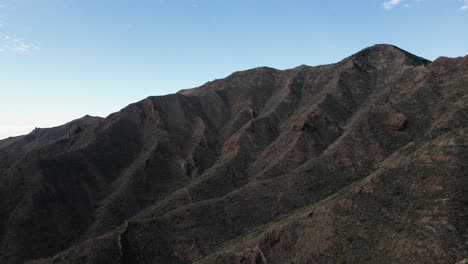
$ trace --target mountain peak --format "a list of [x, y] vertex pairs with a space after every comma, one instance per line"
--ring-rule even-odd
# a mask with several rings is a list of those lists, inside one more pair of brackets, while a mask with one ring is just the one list
[[398, 47], [393, 45], [387, 44], [377, 44], [363, 49], [350, 57], [354, 61], [361, 63], [369, 64], [380, 68], [386, 67], [392, 65], [396, 66], [403, 65], [415, 66], [426, 65], [432, 62], [422, 57], [417, 56]]

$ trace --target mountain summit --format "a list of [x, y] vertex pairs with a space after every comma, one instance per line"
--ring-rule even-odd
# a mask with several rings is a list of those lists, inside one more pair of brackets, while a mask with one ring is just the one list
[[431, 62], [390, 45], [376, 45], [365, 49], [335, 64], [312, 67], [304, 65], [285, 71], [264, 67], [234, 73], [226, 78], [209, 82], [200, 87], [165, 96], [149, 97], [105, 118], [87, 116], [59, 127], [35, 130], [30, 134], [0, 141], [0, 262], [8, 264], [25, 263], [170, 263], [454, 263], [468, 257], [468, 182], [465, 175], [468, 170], [468, 58], [441, 58]]

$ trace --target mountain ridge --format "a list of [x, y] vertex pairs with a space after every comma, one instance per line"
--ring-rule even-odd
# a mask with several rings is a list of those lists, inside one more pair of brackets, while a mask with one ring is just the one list
[[[462, 216], [466, 216], [463, 173], [466, 169], [466, 90], [468, 71], [468, 58], [425, 60], [391, 45], [377, 45], [365, 49], [337, 63], [313, 67], [303, 66], [285, 70], [262, 67], [234, 73], [223, 79], [165, 96], [148, 97], [104, 118], [87, 117], [50, 130], [40, 130], [18, 139], [14, 148], [0, 140], [0, 197], [4, 198], [0, 214], [1, 262], [21, 263], [27, 260], [50, 257], [30, 263], [153, 263], [284, 263], [292, 262], [330, 263], [340, 261], [372, 263], [382, 262], [442, 263], [461, 260], [468, 252], [461, 241], [468, 236]], [[381, 227], [385, 220], [375, 215], [368, 223], [360, 217], [377, 213], [390, 216], [390, 225]], [[419, 199], [437, 200], [439, 216], [429, 204], [413, 205]], [[419, 184], [421, 188], [408, 190], [407, 178]], [[409, 222], [398, 217], [405, 210], [417, 212], [408, 216]], [[412, 168], [423, 176], [411, 176], [402, 166]], [[448, 176], [433, 174], [436, 163]], [[439, 237], [430, 246], [424, 239], [435, 235]], [[378, 237], [384, 230], [393, 236], [385, 240]], [[315, 241], [309, 249], [300, 241]], [[290, 219], [285, 223], [277, 222], [283, 218]], [[444, 208], [441, 198], [450, 206]], [[318, 231], [310, 221], [323, 229]], [[387, 252], [382, 244], [394, 251]]]

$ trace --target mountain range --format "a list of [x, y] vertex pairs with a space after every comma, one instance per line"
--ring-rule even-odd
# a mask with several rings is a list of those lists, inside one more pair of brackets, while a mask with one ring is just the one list
[[58, 127], [34, 130], [28, 135], [0, 140], [0, 262], [6, 264], [93, 263], [196, 263], [200, 264], [217, 263], [464, 263], [468, 255], [468, 56], [456, 58], [443, 57], [430, 61], [391, 45], [382, 44], [369, 47], [337, 63], [313, 67], [304, 65], [286, 71], [263, 67], [234, 73], [223, 79], [211, 81], [199, 87], [164, 96], [153, 96], [132, 104], [105, 118], [86, 116]]

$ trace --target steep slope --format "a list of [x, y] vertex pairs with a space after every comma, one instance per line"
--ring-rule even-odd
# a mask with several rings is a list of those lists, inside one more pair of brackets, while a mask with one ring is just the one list
[[441, 58], [432, 63], [391, 45], [375, 45], [335, 64], [316, 67], [302, 66], [284, 71], [267, 68], [258, 68], [233, 74], [226, 78], [168, 96], [147, 98], [103, 119], [86, 117], [59, 128], [42, 130], [14, 140], [0, 141], [0, 213], [1, 263], [17, 263], [47, 257], [34, 263], [333, 263], [339, 262], [366, 263], [451, 263], [467, 257], [467, 192], [466, 167], [467, 155], [468, 57], [455, 59]]

